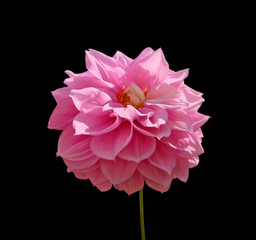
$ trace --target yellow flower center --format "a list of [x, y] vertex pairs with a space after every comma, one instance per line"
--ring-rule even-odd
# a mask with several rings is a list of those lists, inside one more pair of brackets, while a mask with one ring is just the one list
[[132, 82], [130, 86], [122, 91], [123, 92], [118, 92], [117, 97], [118, 101], [126, 107], [127, 105], [131, 105], [136, 108], [136, 109], [141, 108], [144, 106], [145, 98], [146, 100], [144, 92], [134, 83]]

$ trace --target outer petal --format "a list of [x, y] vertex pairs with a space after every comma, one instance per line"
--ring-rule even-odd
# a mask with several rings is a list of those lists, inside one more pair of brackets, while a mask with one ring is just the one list
[[89, 167], [96, 163], [98, 159], [98, 157], [93, 154], [90, 148], [90, 144], [92, 137], [88, 136], [75, 136], [74, 133], [74, 129], [70, 126], [66, 128], [65, 128], [61, 134], [58, 143], [58, 147], [57, 156], [61, 156], [62, 158], [67, 159], [70, 161], [84, 161], [84, 162], [80, 164], [83, 164], [83, 168]]
[[202, 93], [199, 92], [189, 87], [183, 83], [183, 85], [182, 83], [178, 89], [182, 92], [182, 93], [180, 97], [181, 101], [187, 103], [186, 111], [189, 113], [193, 113], [197, 111], [198, 111], [199, 108], [204, 100], [202, 97]]
[[118, 157], [115, 157], [117, 158], [113, 161], [106, 160], [102, 159], [100, 161], [100, 165], [102, 172], [106, 177], [112, 184], [118, 184], [124, 181], [125, 181], [132, 176], [135, 171], [137, 167], [137, 164], [134, 162], [124, 160]]
[[82, 134], [89, 135], [100, 135], [112, 131], [118, 127], [121, 123], [122, 119], [114, 113], [110, 111], [104, 111], [103, 112], [101, 108], [100, 108], [87, 112], [89, 113], [80, 113], [75, 117], [73, 122], [73, 126], [76, 132], [75, 134], [78, 135]]
[[69, 95], [71, 88], [67, 87], [62, 87], [64, 88], [60, 88], [55, 90], [51, 92], [53, 96], [57, 103], [58, 104], [64, 100], [65, 100], [70, 97], [69, 96]]
[[[68, 167], [67, 170], [69, 172], [74, 172], [74, 174], [84, 174], [93, 171], [98, 168], [99, 168], [99, 161], [97, 160], [94, 164], [89, 167], [88, 168], [87, 160], [77, 161], [71, 161], [67, 159], [64, 158], [63, 160]], [[87, 180], [87, 177], [86, 178]]]
[[72, 99], [70, 98], [68, 98], [64, 100], [59, 102], [57, 106], [55, 108], [49, 120], [48, 127], [48, 128], [52, 129], [56, 129], [61, 130], [68, 126], [72, 121], [73, 119], [79, 112], [74, 105]]
[[123, 182], [119, 184], [115, 185], [115, 188], [119, 190], [123, 190], [129, 195], [130, 195], [140, 190], [144, 187], [144, 179], [142, 175], [136, 170], [132, 176], [130, 178]]
[[159, 184], [164, 188], [165, 188], [169, 186], [172, 180], [172, 176], [170, 175], [165, 171], [151, 164], [149, 160], [145, 160], [141, 162], [140, 162], [138, 166], [138, 170], [144, 177], [153, 181]]
[[138, 163], [143, 160], [150, 157], [153, 153], [155, 150], [156, 146], [156, 142], [155, 138], [147, 136], [144, 135], [137, 131], [133, 131], [133, 136], [130, 142], [118, 155], [120, 157], [127, 160], [136, 162]]
[[160, 184], [153, 181], [149, 179], [145, 178], [145, 182], [146, 182], [148, 186], [155, 190], [160, 192], [163, 193], [168, 191], [171, 185], [171, 181], [170, 184], [166, 187], [164, 187]]
[[174, 171], [174, 178], [178, 178], [182, 181], [186, 182], [188, 180], [189, 170], [189, 164], [188, 159], [184, 158], [178, 157], [178, 159], [175, 170]]
[[108, 180], [103, 173], [102, 174], [101, 168], [98, 168], [94, 170], [87, 173], [87, 175], [90, 180], [94, 186], [97, 186], [102, 184], [106, 182], [108, 182]]
[[177, 160], [177, 155], [174, 149], [159, 141], [157, 141], [156, 149], [152, 155], [149, 159], [149, 162], [155, 166], [165, 171], [170, 175], [173, 171], [176, 166]]
[[167, 75], [167, 76], [163, 82], [167, 84], [171, 85], [175, 87], [178, 87], [184, 80], [188, 75], [189, 73], [189, 69], [186, 69], [182, 70], [175, 72], [171, 70], [170, 69]]
[[192, 168], [198, 165], [199, 163], [199, 158], [200, 157], [196, 156], [195, 157], [188, 159], [189, 164], [189, 168]]
[[210, 117], [206, 115], [201, 114], [201, 113], [196, 112], [194, 113], [189, 115], [190, 118], [192, 122], [193, 128], [194, 133], [196, 131], [206, 122], [207, 122]]
[[132, 137], [133, 132], [133, 128], [129, 122], [123, 122], [120, 126], [111, 132], [101, 135], [93, 137], [90, 146], [93, 153], [101, 158], [105, 159], [114, 160], [118, 153], [126, 146], [127, 146], [130, 141]]
[[192, 131], [192, 123], [187, 113], [184, 111], [180, 109], [169, 109], [168, 112], [168, 125], [173, 129], [175, 129], [183, 131]]

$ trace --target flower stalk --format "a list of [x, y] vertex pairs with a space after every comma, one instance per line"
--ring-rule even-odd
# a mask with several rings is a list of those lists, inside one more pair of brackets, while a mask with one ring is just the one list
[[139, 198], [140, 214], [140, 218], [141, 234], [141, 239], [144, 240], [145, 240], [145, 230], [144, 215], [144, 208], [143, 193], [143, 187], [139, 192]]

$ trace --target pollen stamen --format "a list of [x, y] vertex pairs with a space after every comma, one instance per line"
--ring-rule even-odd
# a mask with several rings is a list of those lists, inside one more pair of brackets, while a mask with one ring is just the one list
[[131, 105], [137, 109], [142, 107], [144, 106], [145, 98], [145, 94], [136, 84], [132, 83], [129, 87], [125, 89], [121, 92], [118, 92], [117, 97], [118, 101], [126, 107], [127, 105]]

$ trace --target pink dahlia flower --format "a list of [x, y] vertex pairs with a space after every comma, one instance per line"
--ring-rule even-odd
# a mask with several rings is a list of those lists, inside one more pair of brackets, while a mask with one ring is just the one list
[[63, 82], [68, 86], [56, 90], [52, 92], [57, 104], [50, 118], [48, 127], [52, 129], [63, 130], [59, 138], [57, 156], [61, 156], [67, 166], [67, 171], [74, 173], [77, 178], [88, 179], [101, 191], [107, 191], [113, 186], [117, 189], [131, 194], [142, 189], [145, 183], [150, 187], [163, 193], [168, 190], [173, 179], [177, 178], [183, 181], [187, 181], [190, 168], [196, 166], [199, 161], [198, 156], [204, 152], [201, 143], [203, 135], [200, 127], [208, 120], [208, 116], [198, 113], [199, 108], [204, 100], [201, 93], [190, 88], [184, 84], [184, 80], [188, 75], [188, 68], [177, 72], [170, 70], [161, 48], [155, 51], [150, 48], [145, 48], [135, 60], [118, 51], [112, 58], [100, 52], [93, 50], [86, 51], [86, 67], [88, 71], [78, 74], [66, 70], [69, 77]]

